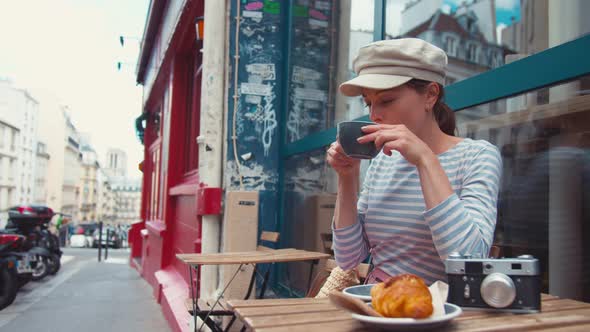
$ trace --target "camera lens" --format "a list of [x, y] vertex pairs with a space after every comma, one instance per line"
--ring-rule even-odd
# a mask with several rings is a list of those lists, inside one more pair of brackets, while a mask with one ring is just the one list
[[504, 308], [510, 306], [513, 302], [516, 296], [516, 291], [515, 286], [511, 278], [501, 273], [492, 273], [485, 278], [481, 284], [480, 291], [482, 298], [489, 306], [496, 308]]

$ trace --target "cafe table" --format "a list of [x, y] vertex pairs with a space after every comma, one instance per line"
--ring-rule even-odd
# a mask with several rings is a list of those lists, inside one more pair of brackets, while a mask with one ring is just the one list
[[[336, 331], [342, 332], [353, 331], [373, 331], [370, 327], [365, 326], [351, 317], [350, 313], [336, 307], [327, 299], [301, 298], [295, 299], [232, 300], [227, 303], [234, 311], [235, 315], [243, 322], [249, 331], [272, 332], [323, 331], [327, 332]], [[590, 331], [590, 304], [569, 299], [563, 299], [543, 293], [542, 298], [542, 309], [540, 313], [528, 314], [518, 314], [464, 310], [462, 314], [454, 319], [448, 325], [436, 331], [484, 331], [488, 332], [497, 331], [553, 331], [557, 332], [576, 331]]]
[[[214, 303], [209, 306], [207, 311], [204, 315], [203, 324], [207, 323], [207, 325], [216, 329], [209, 318], [219, 304], [229, 286], [245, 265], [253, 265], [267, 263], [277, 263], [307, 261], [312, 261], [309, 277], [311, 282], [311, 277], [313, 272], [313, 268], [320, 259], [329, 258], [329, 254], [290, 248], [285, 249], [269, 250], [261, 250], [242, 252], [207, 253], [201, 254], [177, 254], [176, 257], [188, 266], [189, 274], [189, 280], [193, 280], [193, 273], [197, 273], [198, 269], [204, 265], [237, 265], [235, 272], [226, 284], [222, 288], [222, 290], [216, 299], [209, 302]], [[190, 292], [193, 313], [198, 313], [203, 311], [198, 306], [197, 294], [191, 281]], [[197, 328], [197, 314], [193, 314], [195, 326], [195, 331]], [[252, 277], [254, 279], [256, 273], [254, 270]], [[246, 299], [250, 294], [246, 294]]]

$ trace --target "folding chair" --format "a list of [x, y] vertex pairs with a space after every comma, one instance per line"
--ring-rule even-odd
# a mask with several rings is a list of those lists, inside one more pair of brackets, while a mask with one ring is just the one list
[[[257, 297], [255, 293], [255, 298], [263, 298], [265, 293], [268, 281], [270, 276], [270, 272], [274, 264], [275, 263], [270, 263], [263, 275], [259, 270], [259, 266], [255, 265], [251, 280], [248, 289], [245, 299], [249, 298], [253, 290], [257, 275], [262, 277], [262, 283], [260, 293]], [[260, 238], [260, 242], [264, 241], [269, 242], [275, 244], [279, 242], [280, 233], [274, 232], [262, 231]], [[271, 251], [275, 249], [259, 244], [257, 247], [257, 251]]]
[[[234, 313], [227, 304], [225, 300], [221, 299], [217, 302], [212, 299], [203, 299], [199, 298], [197, 301], [196, 314], [211, 330], [217, 332], [228, 331], [236, 320]], [[258, 265], [255, 265], [254, 268], [247, 292], [244, 299], [249, 299], [252, 293], [257, 276], [261, 276], [263, 279], [260, 294], [255, 298], [263, 298], [270, 275], [270, 271], [274, 263], [268, 265], [267, 269], [263, 274], [259, 270]], [[260, 236], [259, 243], [265, 242], [276, 243], [279, 241], [280, 233], [263, 231]], [[222, 316], [233, 317], [225, 328], [215, 322], [213, 318]], [[194, 315], [192, 299], [188, 298], [186, 301], [185, 305], [190, 315]], [[259, 244], [257, 247], [257, 251], [271, 251], [275, 249]]]

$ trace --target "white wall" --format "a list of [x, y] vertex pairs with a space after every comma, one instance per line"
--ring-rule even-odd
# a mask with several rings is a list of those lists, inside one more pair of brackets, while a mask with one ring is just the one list
[[10, 206], [15, 205], [15, 200], [16, 184], [15, 180], [16, 174], [16, 165], [18, 160], [17, 155], [17, 150], [12, 148], [13, 144], [12, 143], [13, 137], [18, 139], [18, 130], [7, 123], [0, 120], [0, 228], [3, 228], [8, 217], [7, 211]]
[[[35, 186], [35, 195], [32, 203], [46, 205], [48, 204], [48, 190], [47, 185], [48, 169], [48, 165], [50, 157], [46, 154], [46, 150], [41, 151], [40, 152], [38, 148], [36, 157]], [[43, 144], [43, 149], [46, 149], [46, 145]]]
[[64, 174], [65, 138], [65, 119], [63, 114], [64, 106], [60, 106], [56, 100], [44, 100], [40, 107], [39, 122], [39, 132], [40, 140], [46, 143], [47, 152], [50, 156], [47, 166], [47, 179], [46, 183], [47, 189], [47, 205], [56, 211], [60, 211], [62, 206], [62, 189]]
[[11, 84], [11, 81], [0, 81], [0, 120], [14, 127], [19, 130], [16, 145], [15, 143], [17, 159], [14, 166], [16, 170], [15, 179], [16, 188], [14, 194], [14, 199], [16, 204], [28, 204], [33, 203], [35, 183], [35, 170], [37, 138], [37, 122], [39, 103], [25, 90], [17, 88]]

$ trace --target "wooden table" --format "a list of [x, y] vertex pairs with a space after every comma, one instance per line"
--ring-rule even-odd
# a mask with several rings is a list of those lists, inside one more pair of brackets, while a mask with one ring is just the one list
[[229, 252], [219, 253], [197, 254], [177, 254], [176, 257], [185, 263], [194, 267], [202, 265], [220, 265], [243, 264], [275, 263], [280, 262], [290, 262], [299, 261], [316, 260], [330, 257], [330, 255], [325, 253], [307, 251], [298, 249], [289, 248], [287, 249], [265, 250], [242, 252]]
[[[197, 327], [196, 319], [198, 315], [211, 329], [216, 330], [217, 326], [209, 317], [219, 303], [227, 289], [241, 269], [243, 265], [269, 263], [291, 262], [302, 261], [312, 261], [309, 278], [310, 282], [314, 267], [319, 259], [330, 258], [329, 254], [289, 248], [290, 249], [264, 250], [241, 252], [207, 253], [208, 254], [177, 254], [176, 257], [183, 262], [188, 265], [189, 273], [189, 280], [193, 280], [193, 269], [197, 270], [200, 266], [207, 265], [239, 265], [231, 279], [223, 288], [219, 295], [205, 311], [198, 307], [198, 300], [192, 281], [190, 292], [193, 308], [195, 327], [195, 331]], [[255, 279], [256, 270], [252, 273], [251, 286]], [[249, 298], [251, 287], [245, 296], [245, 298]]]
[[[370, 331], [371, 329], [354, 320], [349, 313], [334, 306], [326, 299], [303, 298], [297, 299], [232, 300], [228, 302], [238, 317], [250, 330], [259, 331], [285, 332], [302, 331], [306, 332], [315, 331]], [[441, 331], [553, 331], [557, 332], [570, 331], [590, 331], [590, 304], [543, 294], [542, 299], [542, 312], [535, 314], [492, 313], [479, 311], [465, 311]]]

